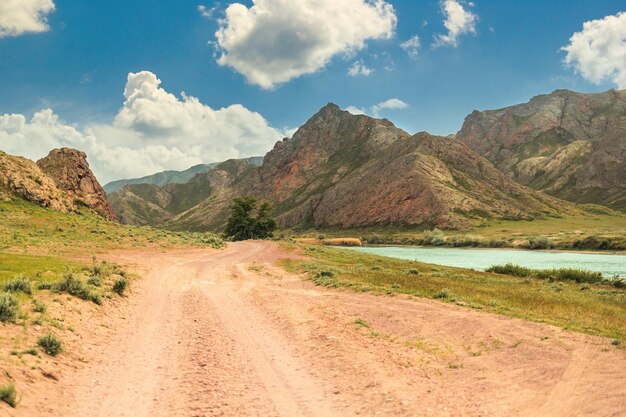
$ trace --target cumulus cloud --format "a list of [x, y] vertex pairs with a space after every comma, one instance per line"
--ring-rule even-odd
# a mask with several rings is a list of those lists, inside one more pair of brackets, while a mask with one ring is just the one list
[[400, 110], [408, 108], [410, 106], [402, 100], [396, 98], [392, 98], [374, 105], [367, 109], [353, 106], [348, 106], [345, 110], [355, 115], [370, 115], [374, 117], [379, 117], [381, 113], [385, 110]]
[[420, 46], [421, 48], [421, 42], [419, 36], [415, 35], [406, 41], [400, 44], [401, 48], [406, 51], [410, 58], [415, 59], [418, 57]]
[[620, 89], [626, 88], [626, 12], [622, 12], [615, 15], [611, 15], [604, 18], [585, 22], [582, 31], [573, 34], [568, 45], [562, 48], [567, 54], [564, 60], [565, 64], [574, 68], [582, 77], [591, 82], [597, 84], [607, 81], [614, 83]]
[[103, 183], [116, 179], [142, 176], [167, 169], [184, 169], [196, 164], [241, 157], [265, 154], [284, 133], [272, 128], [260, 114], [253, 112], [238, 104], [216, 110], [202, 103], [198, 99], [184, 94], [179, 98], [163, 89], [160, 81], [155, 74], [146, 71], [129, 74], [124, 94], [126, 100], [111, 124], [93, 124], [81, 129], [63, 122], [50, 108], [38, 112], [29, 120], [23, 115], [8, 114], [0, 115], [0, 149], [10, 153], [37, 159], [45, 155], [53, 148], [64, 146], [74, 147], [85, 151], [96, 174]]
[[18, 36], [25, 33], [33, 33], [48, 31], [47, 15], [56, 9], [52, 0], [0, 0], [0, 38], [11, 36]]
[[[437, 47], [449, 45], [454, 47], [458, 46], [458, 37], [464, 34], [475, 34], [476, 30], [475, 26], [478, 19], [477, 15], [465, 8], [462, 3], [457, 0], [441, 0], [441, 10], [445, 17], [444, 25], [448, 32], [447, 34], [439, 34], [435, 36], [433, 46]], [[472, 7], [474, 3], [468, 3], [467, 6]]]
[[352, 77], [360, 76], [364, 76], [366, 77], [370, 75], [374, 72], [374, 70], [366, 66], [363, 60], [359, 60], [355, 62], [349, 67], [348, 71], [348, 75]]
[[368, 39], [387, 39], [393, 36], [397, 21], [395, 11], [391, 5], [382, 0], [253, 0], [253, 4], [250, 8], [240, 3], [231, 4], [225, 11], [225, 18], [220, 20], [220, 27], [216, 33], [219, 65], [228, 66], [240, 73], [251, 83], [269, 89], [303, 75], [313, 73], [325, 67], [333, 57], [339, 54], [348, 56], [364, 48]]

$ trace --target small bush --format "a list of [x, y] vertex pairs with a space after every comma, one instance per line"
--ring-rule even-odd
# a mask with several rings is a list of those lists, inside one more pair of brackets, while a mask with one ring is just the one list
[[8, 293], [0, 293], [0, 322], [7, 322], [14, 321], [19, 313], [19, 303], [18, 299], [14, 296]]
[[112, 290], [119, 295], [123, 295], [128, 285], [128, 280], [125, 278], [121, 278], [116, 280], [115, 280], [112, 287]]
[[516, 276], [523, 277], [529, 277], [533, 275], [533, 271], [529, 268], [524, 267], [510, 263], [503, 265], [495, 265], [488, 268], [485, 271], [499, 274]]
[[432, 297], [435, 299], [446, 299], [450, 297], [450, 291], [447, 289], [443, 289], [437, 293]]
[[76, 277], [72, 274], [68, 274], [52, 288], [55, 289], [59, 292], [64, 292], [81, 299], [91, 301], [97, 304], [101, 304], [101, 297], [97, 294], [93, 293], [80, 279]]
[[56, 356], [63, 351], [63, 342], [50, 332], [45, 335], [39, 338], [37, 342], [38, 346], [42, 348], [45, 353], [51, 356]]
[[13, 408], [15, 408], [17, 404], [17, 393], [14, 384], [10, 383], [10, 384], [0, 386], [0, 401], [4, 402]]
[[546, 237], [534, 237], [529, 239], [527, 243], [523, 246], [528, 249], [535, 250], [548, 249], [552, 247], [553, 247], [553, 245], [551, 241]]
[[38, 284], [37, 288], [40, 290], [50, 290], [54, 289], [54, 284], [49, 282], [42, 282]]
[[92, 276], [87, 279], [87, 284], [90, 285], [97, 287], [100, 287], [102, 284], [102, 279], [98, 276]]
[[426, 245], [440, 246], [445, 244], [445, 237], [442, 231], [438, 229], [432, 229], [434, 230], [424, 232], [423, 239], [423, 244]]
[[40, 313], [45, 313], [47, 309], [47, 305], [44, 303], [40, 302], [37, 300], [33, 300], [33, 309], [32, 307], [33, 312]]
[[25, 294], [32, 295], [32, 288], [30, 280], [29, 280], [23, 276], [19, 276], [5, 283], [2, 289], [7, 292], [21, 292]]

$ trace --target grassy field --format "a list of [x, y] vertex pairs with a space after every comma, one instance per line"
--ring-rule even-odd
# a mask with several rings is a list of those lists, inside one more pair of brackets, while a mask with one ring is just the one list
[[307, 273], [316, 284], [331, 287], [391, 294], [399, 293], [434, 299], [494, 313], [555, 325], [570, 330], [622, 340], [626, 339], [626, 290], [608, 286], [567, 282], [552, 282], [548, 280], [533, 278], [524, 278], [452, 268], [359, 253], [330, 247], [302, 245], [290, 245], [291, 249], [300, 246], [309, 260], [284, 260], [284, 267], [293, 272]]
[[[441, 232], [444, 240], [441, 244], [451, 246], [508, 247], [544, 249], [566, 249], [626, 251], [626, 215], [617, 213], [613, 214], [602, 214], [588, 213], [584, 216], [569, 216], [558, 218], [549, 217], [532, 220], [485, 220], [480, 225], [464, 230], [446, 230]], [[367, 244], [432, 245], [424, 240], [433, 227], [425, 228], [370, 227], [361, 230], [337, 230], [333, 229], [309, 231], [292, 231], [293, 236], [311, 238], [332, 238], [351, 237], [360, 238]], [[536, 248], [531, 244], [533, 241], [539, 243]]]
[[219, 237], [210, 233], [176, 233], [144, 227], [126, 226], [107, 221], [88, 213], [63, 213], [39, 207], [21, 200], [0, 202], [0, 251], [27, 254], [69, 256], [75, 258], [81, 256], [88, 256], [116, 249], [127, 249], [154, 246], [169, 247], [187, 245], [220, 247], [223, 243]]

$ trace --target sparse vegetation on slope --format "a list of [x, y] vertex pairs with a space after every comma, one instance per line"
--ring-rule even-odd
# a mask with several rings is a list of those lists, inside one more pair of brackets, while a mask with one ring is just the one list
[[[590, 286], [569, 281], [556, 282], [532, 277], [518, 277], [425, 264], [416, 262], [370, 255], [335, 248], [302, 245], [302, 249], [309, 259], [284, 261], [285, 268], [295, 272], [305, 272], [316, 284], [336, 288], [345, 288], [357, 291], [371, 291], [389, 294], [400, 293], [420, 297], [433, 298], [467, 307], [559, 326], [576, 331], [618, 339], [626, 339], [626, 290], [603, 285]], [[417, 274], [407, 274], [406, 270], [416, 270]]]

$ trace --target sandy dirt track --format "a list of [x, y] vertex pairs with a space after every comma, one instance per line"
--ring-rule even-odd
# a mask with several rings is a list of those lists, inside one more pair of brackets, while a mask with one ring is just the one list
[[[106, 318], [107, 324], [97, 341], [85, 335], [79, 364], [68, 368], [41, 393], [32, 388], [18, 409], [7, 411], [12, 416], [116, 417], [271, 416], [291, 417], [304, 416], [626, 416], [626, 352], [611, 347], [608, 340], [567, 332], [556, 328], [480, 312], [431, 300], [396, 296], [382, 296], [319, 288], [274, 266], [275, 261], [286, 256], [274, 242], [245, 242], [230, 245], [226, 250], [196, 250], [166, 253], [127, 253], [111, 256], [114, 261], [133, 266], [144, 275], [134, 286], [128, 302]], [[369, 327], [354, 323], [362, 319]]]

